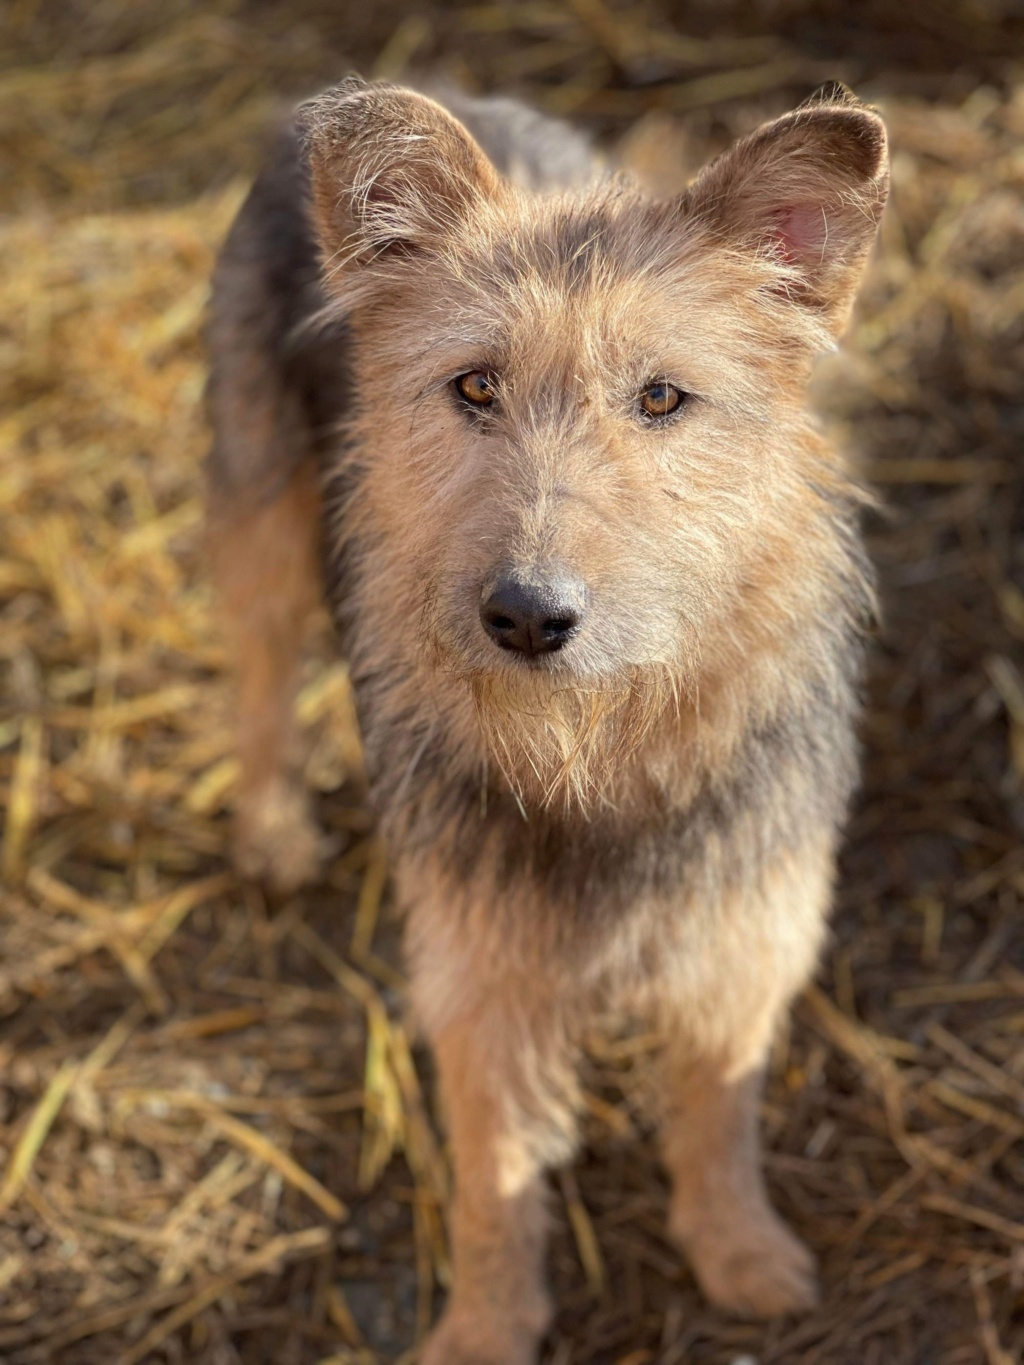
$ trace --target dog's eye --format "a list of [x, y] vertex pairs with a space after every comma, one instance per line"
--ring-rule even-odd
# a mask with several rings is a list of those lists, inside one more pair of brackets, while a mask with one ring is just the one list
[[467, 402], [478, 408], [486, 408], [494, 404], [496, 395], [493, 378], [486, 371], [475, 370], [457, 377], [454, 382], [458, 395]]
[[681, 390], [664, 381], [658, 381], [649, 385], [640, 396], [641, 408], [646, 415], [653, 418], [661, 418], [667, 416], [680, 407], [686, 396]]

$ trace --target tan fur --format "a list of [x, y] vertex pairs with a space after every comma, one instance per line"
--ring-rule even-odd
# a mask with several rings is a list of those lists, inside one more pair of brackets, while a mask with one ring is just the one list
[[[661, 1122], [673, 1187], [670, 1229], [713, 1301], [741, 1313], [775, 1315], [814, 1301], [813, 1258], [771, 1212], [760, 1174], [756, 1120], [758, 1080], [775, 1026], [814, 967], [827, 915], [838, 831], [853, 778], [858, 636], [872, 596], [855, 526], [860, 495], [806, 413], [811, 361], [841, 330], [886, 193], [885, 138], [879, 118], [839, 90], [759, 131], [704, 171], [684, 195], [658, 204], [629, 180], [605, 180], [567, 194], [500, 177], [465, 129], [440, 105], [412, 92], [348, 82], [302, 112], [326, 287], [318, 325], [345, 324], [354, 399], [331, 471], [340, 489], [327, 518], [328, 561], [337, 566], [334, 604], [351, 662], [373, 787], [405, 915], [413, 1007], [437, 1055], [457, 1181], [452, 1218], [454, 1285], [448, 1312], [424, 1351], [423, 1365], [532, 1365], [551, 1310], [543, 1282], [544, 1170], [575, 1146], [576, 1060], [584, 1030], [605, 1013], [648, 1014], [665, 1030], [669, 1100]], [[477, 614], [496, 570], [566, 564], [588, 590], [585, 626], [565, 650], [529, 666], [495, 648]], [[677, 420], [654, 428], [638, 418], [636, 394], [663, 377], [693, 395]], [[476, 368], [494, 376], [495, 411], [466, 413], [450, 381]]]
[[247, 876], [268, 878], [278, 890], [291, 890], [317, 874], [322, 840], [312, 823], [298, 765], [298, 737], [292, 710], [301, 648], [321, 599], [320, 496], [312, 470], [304, 464], [272, 502], [252, 507], [243, 501], [225, 499], [212, 509], [209, 528], [209, 558], [238, 675], [237, 729], [240, 776], [237, 793], [236, 860]]
[[705, 1000], [714, 1007], [713, 1017], [693, 1010], [698, 990], [660, 1005], [669, 1041], [666, 1057], [668, 1107], [662, 1121], [664, 1160], [673, 1184], [668, 1231], [687, 1255], [707, 1296], [716, 1304], [746, 1316], [771, 1316], [811, 1307], [817, 1298], [813, 1258], [770, 1208], [761, 1173], [757, 1111], [764, 1060], [780, 1017], [814, 963], [831, 890], [831, 855], [828, 847], [808, 848], [800, 859], [781, 860], [760, 892], [760, 905], [742, 901], [721, 906], [722, 919], [737, 928], [752, 911], [763, 926], [761, 944], [745, 935], [745, 960], [740, 971], [736, 954], [719, 949], [705, 976]]
[[[723, 172], [711, 167], [692, 192], [715, 209], [688, 241], [626, 186], [605, 190], [603, 206], [637, 268], [621, 283], [610, 273], [567, 310], [562, 292], [537, 267], [505, 285], [468, 264], [503, 234], [508, 258], [530, 260], [567, 205], [556, 197], [540, 201], [484, 176], [453, 241], [442, 236], [450, 202], [465, 203], [475, 158], [464, 155], [446, 196], [436, 262], [408, 289], [409, 261], [384, 255], [374, 270], [346, 272], [342, 267], [407, 222], [410, 243], [423, 231], [419, 214], [436, 202], [436, 166], [424, 171], [421, 204], [406, 174], [391, 199], [376, 179], [380, 203], [364, 222], [360, 197], [339, 222], [336, 201], [317, 200], [332, 284], [357, 329], [356, 388], [370, 394], [381, 376], [402, 372], [401, 393], [387, 396], [389, 426], [409, 422], [403, 461], [369, 461], [365, 494], [352, 513], [397, 551], [368, 586], [368, 609], [421, 655], [426, 643], [439, 656], [437, 706], [465, 710], [456, 723], [460, 734], [486, 736], [478, 761], [497, 763], [523, 796], [583, 804], [602, 795], [610, 771], [650, 728], [652, 710], [669, 720], [681, 695], [698, 704], [722, 677], [762, 655], [767, 669], [834, 585], [824, 573], [821, 499], [807, 497], [812, 480], [825, 496], [848, 482], [808, 422], [802, 398], [810, 356], [828, 342], [823, 314], [793, 307], [794, 265], [775, 254], [745, 250], [744, 200], [733, 209], [741, 224], [736, 243], [722, 241]], [[496, 671], [481, 638], [479, 671], [473, 651], [450, 648], [452, 603], [431, 595], [440, 554], [464, 577], [485, 573], [498, 553], [529, 563], [553, 553], [579, 567], [589, 582], [611, 580], [645, 610], [647, 620], [615, 623], [637, 636], [593, 659], [583, 691], [573, 677], [541, 694], [534, 679], [515, 670]], [[716, 408], [692, 436], [684, 469], [659, 471], [649, 436], [641, 440], [617, 418], [621, 395], [607, 388], [618, 358], [635, 364], [638, 385], [656, 341], [659, 364], [669, 359]], [[513, 404], [509, 457], [495, 467], [487, 440], [475, 439], [455, 410], [418, 401], [445, 377], [494, 353], [499, 354]], [[380, 413], [372, 402], [351, 431], [361, 449], [381, 446]], [[666, 572], [686, 590], [684, 611], [668, 617], [658, 587]], [[396, 618], [411, 608], [426, 623], [427, 640], [410, 638]], [[557, 391], [581, 396], [564, 414], [550, 412]], [[326, 158], [320, 183], [332, 187], [342, 176]], [[700, 319], [691, 337], [679, 334], [678, 315]], [[446, 673], [461, 673], [472, 686], [454, 694]], [[789, 685], [786, 677], [770, 676], [765, 691]], [[362, 186], [371, 171], [348, 172]], [[439, 463], [435, 451], [462, 453]], [[359, 306], [372, 288], [372, 312]], [[416, 691], [426, 680], [411, 666]], [[801, 170], [793, 192], [806, 194]], [[467, 713], [472, 698], [480, 725]]]

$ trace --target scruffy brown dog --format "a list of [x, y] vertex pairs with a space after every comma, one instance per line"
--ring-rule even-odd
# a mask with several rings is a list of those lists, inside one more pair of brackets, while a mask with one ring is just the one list
[[425, 1365], [530, 1365], [552, 1312], [544, 1284], [544, 1169], [573, 1151], [576, 1049], [587, 1021], [611, 1011], [652, 1016], [667, 1037], [664, 1157], [673, 1182], [669, 1227], [712, 1302], [744, 1314], [774, 1315], [808, 1307], [816, 1296], [812, 1257], [770, 1209], [758, 1164], [757, 1085], [774, 1028], [814, 967], [828, 908], [837, 838], [855, 775], [856, 689], [871, 591], [858, 534], [858, 493], [804, 410], [810, 363], [841, 331], [887, 195], [886, 139], [880, 118], [838, 86], [754, 133], [706, 168], [685, 194], [657, 202], [626, 178], [605, 176], [580, 136], [506, 101], [432, 100], [408, 90], [351, 79], [306, 105], [236, 221], [216, 275], [213, 315], [211, 514], [216, 579], [233, 628], [241, 678], [238, 855], [243, 869], [290, 885], [315, 871], [319, 848], [290, 759], [290, 687], [305, 620], [327, 586], [351, 669], [375, 800], [406, 919], [413, 1003], [438, 1058], [455, 1170], [452, 1299], [423, 1356]]

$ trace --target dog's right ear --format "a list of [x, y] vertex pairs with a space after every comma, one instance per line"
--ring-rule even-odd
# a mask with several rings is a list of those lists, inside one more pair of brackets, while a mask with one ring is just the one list
[[500, 184], [497, 172], [465, 128], [437, 102], [415, 92], [386, 84], [369, 85], [357, 77], [351, 77], [301, 106], [297, 118], [310, 169], [314, 216], [329, 277], [353, 261], [371, 261], [385, 255], [410, 255], [425, 251], [457, 230], [477, 197], [494, 194]]
[[840, 329], [853, 298], [886, 201], [889, 173], [886, 133], [881, 117], [840, 84], [831, 83], [794, 111], [762, 126], [705, 168], [682, 201], [689, 215], [711, 227], [731, 244], [772, 258], [786, 269], [785, 293], [814, 310], [836, 331]]

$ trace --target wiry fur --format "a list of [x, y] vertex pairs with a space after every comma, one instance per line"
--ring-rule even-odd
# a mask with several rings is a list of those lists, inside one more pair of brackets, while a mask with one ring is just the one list
[[[438, 1054], [456, 1162], [454, 1299], [425, 1357], [430, 1365], [530, 1363], [549, 1312], [541, 1281], [544, 1165], [572, 1150], [574, 1049], [596, 1009], [649, 1010], [667, 1028], [669, 1071], [699, 1130], [679, 1138], [675, 1104], [666, 1119], [666, 1157], [676, 1183], [671, 1225], [711, 1296], [742, 1311], [779, 1313], [809, 1300], [810, 1260], [768, 1208], [755, 1159], [756, 1075], [778, 1017], [814, 966], [827, 908], [835, 847], [855, 773], [853, 722], [870, 582], [857, 529], [860, 495], [804, 410], [811, 361], [841, 330], [886, 193], [885, 137], [879, 118], [838, 88], [757, 132], [706, 169], [683, 196], [656, 203], [625, 177], [605, 177], [580, 142], [534, 116], [510, 119], [463, 100], [458, 109], [484, 146], [442, 105], [408, 91], [351, 80], [303, 108], [299, 123], [309, 162], [288, 202], [275, 171], [240, 217], [236, 241], [263, 241], [269, 203], [291, 223], [292, 258], [249, 262], [249, 292], [289, 318], [287, 338], [262, 323], [246, 356], [235, 286], [216, 290], [214, 333], [233, 355], [214, 355], [214, 515], [241, 524], [249, 494], [236, 476], [248, 458], [230, 419], [238, 372], [263, 375], [261, 408], [293, 412], [299, 385], [273, 357], [282, 350], [339, 381], [307, 383], [305, 436], [264, 416], [248, 459], [260, 472], [275, 437], [284, 479], [322, 459], [328, 589], [352, 672], [373, 791], [407, 917], [413, 1001]], [[566, 649], [528, 663], [499, 651], [480, 627], [478, 606], [497, 572], [535, 573], [565, 564], [586, 590], [585, 624]], [[252, 812], [280, 805], [284, 740], [276, 736], [270, 763], [246, 767], [240, 843], [266, 848], [266, 828]], [[676, 419], [645, 425], [636, 395], [661, 378], [691, 395]], [[232, 597], [243, 670], [272, 622], [264, 600], [242, 603]], [[454, 376], [483, 367], [495, 377], [495, 408], [468, 413], [451, 391]], [[286, 533], [289, 498], [279, 494], [259, 522], [260, 534]], [[304, 282], [300, 309], [282, 309], [272, 280]], [[324, 269], [308, 288], [313, 221]], [[287, 817], [283, 842], [292, 847], [301, 832], [301, 807]], [[334, 414], [335, 437], [324, 441], [313, 404]], [[258, 720], [260, 687], [249, 689], [243, 727]], [[229, 243], [221, 281], [238, 268], [239, 251]]]

